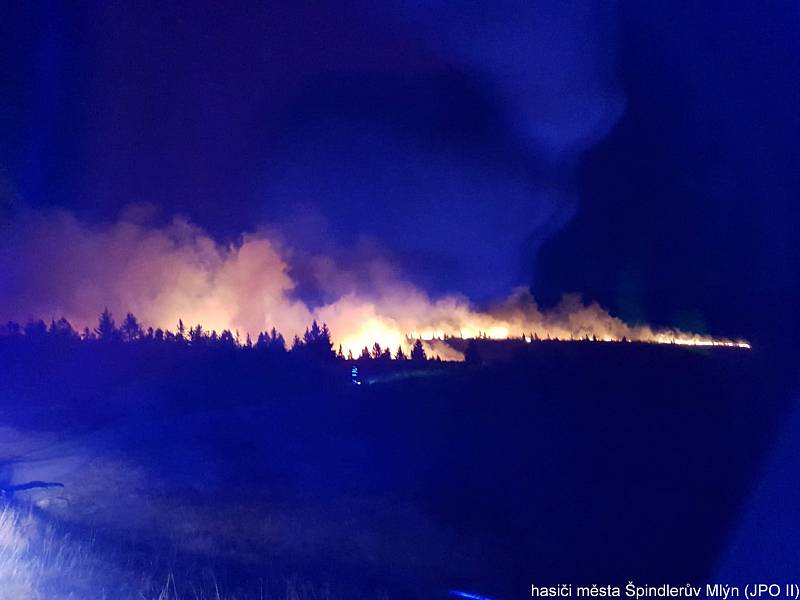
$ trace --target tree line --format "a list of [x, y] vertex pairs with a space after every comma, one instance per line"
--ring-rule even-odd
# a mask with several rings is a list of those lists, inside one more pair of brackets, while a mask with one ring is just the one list
[[24, 325], [11, 321], [0, 327], [0, 335], [36, 340], [51, 340], [108, 343], [151, 343], [181, 345], [192, 347], [224, 348], [259, 351], [275, 355], [291, 353], [319, 360], [398, 361], [410, 360], [420, 362], [429, 360], [422, 341], [418, 339], [413, 343], [410, 351], [407, 355], [400, 345], [394, 353], [376, 342], [371, 349], [365, 346], [356, 358], [350, 350], [344, 355], [341, 344], [335, 351], [331, 333], [326, 323], [319, 324], [315, 319], [302, 336], [295, 335], [288, 347], [284, 336], [274, 328], [259, 333], [254, 341], [248, 333], [242, 341], [238, 331], [223, 330], [220, 334], [214, 330], [206, 330], [199, 324], [187, 328], [182, 319], [179, 320], [174, 331], [168, 329], [145, 327], [140, 323], [136, 316], [129, 312], [118, 326], [110, 310], [106, 307], [99, 316], [97, 326], [77, 331], [66, 318], [52, 319], [49, 326], [42, 320], [33, 320]]

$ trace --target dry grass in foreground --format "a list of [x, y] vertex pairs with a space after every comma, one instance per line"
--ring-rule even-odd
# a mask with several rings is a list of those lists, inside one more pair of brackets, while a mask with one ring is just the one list
[[49, 520], [33, 507], [15, 504], [1, 504], [0, 512], [0, 600], [256, 600], [334, 600], [329, 590], [291, 578], [287, 579], [282, 593], [268, 592], [256, 583], [252, 592], [228, 594], [212, 574], [201, 583], [158, 565], [156, 559], [151, 560], [149, 569], [141, 567], [142, 561], [127, 556], [122, 548], [112, 552], [100, 547], [93, 537], [83, 540], [60, 524]]

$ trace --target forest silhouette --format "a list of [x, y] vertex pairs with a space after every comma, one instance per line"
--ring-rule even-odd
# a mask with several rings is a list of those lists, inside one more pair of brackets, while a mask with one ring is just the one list
[[107, 307], [99, 314], [97, 326], [93, 328], [85, 327], [82, 331], [76, 330], [66, 318], [52, 319], [48, 326], [42, 319], [31, 320], [24, 325], [11, 321], [0, 327], [0, 336], [42, 343], [49, 341], [61, 343], [76, 343], [160, 345], [178, 347], [250, 351], [266, 356], [274, 357], [292, 355], [311, 362], [352, 361], [372, 361], [384, 363], [390, 361], [410, 361], [418, 363], [434, 360], [439, 361], [439, 356], [429, 358], [421, 339], [409, 340], [411, 347], [408, 355], [401, 345], [394, 351], [375, 342], [371, 348], [365, 346], [357, 357], [349, 350], [345, 356], [341, 344], [335, 350], [331, 331], [325, 322], [320, 325], [315, 319], [301, 336], [295, 335], [289, 346], [283, 334], [274, 327], [268, 330], [259, 332], [254, 341], [248, 333], [243, 339], [239, 332], [226, 329], [220, 332], [204, 329], [201, 324], [187, 327], [181, 318], [173, 330], [143, 326], [135, 315], [128, 312], [119, 326], [111, 312]]

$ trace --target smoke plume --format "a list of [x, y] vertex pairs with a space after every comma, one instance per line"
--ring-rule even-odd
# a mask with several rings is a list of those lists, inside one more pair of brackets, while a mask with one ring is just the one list
[[[518, 289], [491, 310], [477, 311], [464, 296], [449, 295], [433, 298], [399, 277], [390, 267], [371, 269], [369, 289], [348, 284], [356, 277], [321, 257], [308, 262], [304, 272], [326, 287], [330, 300], [315, 306], [298, 298], [298, 281], [293, 278], [292, 249], [264, 230], [243, 235], [236, 243], [221, 246], [198, 227], [181, 218], [164, 225], [150, 224], [134, 211], [111, 224], [85, 224], [66, 211], [24, 213], [5, 226], [6, 234], [0, 242], [0, 269], [3, 293], [0, 302], [0, 318], [20, 321], [66, 317], [76, 328], [93, 327], [104, 306], [119, 316], [132, 311], [145, 325], [174, 330], [180, 318], [187, 325], [201, 324], [205, 330], [229, 330], [253, 336], [274, 326], [288, 338], [303, 332], [313, 319], [329, 324], [336, 344], [355, 354], [376, 342], [385, 348], [409, 347], [413, 337], [431, 341], [445, 336], [505, 338], [509, 337], [616, 340], [626, 339], [660, 342], [711, 343], [711, 339], [675, 331], [660, 331], [626, 325], [595, 304], [585, 305], [576, 297], [567, 297], [554, 311], [542, 312], [526, 290]], [[442, 358], [460, 358], [457, 354], [434, 342]]]

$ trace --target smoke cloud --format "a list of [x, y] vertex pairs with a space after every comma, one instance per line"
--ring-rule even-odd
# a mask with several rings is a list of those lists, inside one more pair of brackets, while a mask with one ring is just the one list
[[532, 2], [523, 0], [489, 3], [455, 3], [438, 0], [411, 1], [393, 0], [390, 4], [427, 38], [428, 43], [453, 60], [484, 73], [512, 108], [511, 120], [519, 133], [536, 152], [550, 155], [551, 159], [562, 159], [574, 156], [605, 135], [622, 114], [626, 102], [617, 78], [618, 22], [618, 4], [613, 1], [564, 0]]
[[0, 317], [16, 321], [66, 317], [76, 328], [93, 327], [103, 306], [120, 316], [131, 311], [146, 325], [174, 330], [179, 319], [188, 325], [201, 324], [205, 330], [237, 330], [242, 337], [275, 327], [289, 338], [304, 331], [313, 319], [329, 324], [336, 344], [355, 354], [376, 342], [387, 348], [409, 347], [411, 338], [429, 340], [443, 358], [460, 358], [434, 339], [449, 336], [471, 338], [481, 336], [502, 339], [510, 337], [597, 338], [601, 340], [637, 340], [667, 342], [712, 342], [708, 338], [672, 331], [655, 332], [646, 327], [630, 327], [595, 304], [585, 305], [576, 297], [568, 297], [552, 312], [542, 312], [528, 292], [520, 289], [489, 311], [477, 311], [464, 296], [450, 295], [434, 298], [398, 277], [389, 265], [369, 269], [369, 291], [352, 284], [358, 276], [341, 270], [329, 259], [306, 260], [305, 275], [315, 277], [315, 285], [324, 285], [331, 300], [315, 306], [298, 298], [299, 283], [293, 276], [291, 248], [264, 230], [243, 235], [237, 243], [221, 246], [198, 227], [181, 218], [164, 225], [147, 224], [139, 211], [129, 211], [115, 223], [96, 225], [84, 223], [66, 211], [23, 213], [5, 225], [6, 234], [0, 242], [0, 267], [2, 291]]
[[[261, 183], [264, 198], [263, 221], [274, 223], [306, 249], [332, 239], [351, 246], [362, 238], [378, 240], [393, 252], [393, 260], [418, 287], [438, 295], [455, 290], [478, 302], [489, 301], [533, 280], [537, 248], [573, 216], [578, 198], [574, 165], [584, 151], [608, 132], [624, 111], [625, 98], [617, 77], [617, 11], [616, 2], [544, 0], [477, 3], [393, 0], [379, 4], [358, 1], [359, 13], [380, 29], [410, 37], [432, 64], [416, 74], [361, 72], [348, 76], [339, 72], [318, 79], [306, 87], [285, 118]], [[320, 215], [323, 226], [309, 235], [306, 219], [310, 207]], [[346, 257], [339, 263], [351, 267]]]

